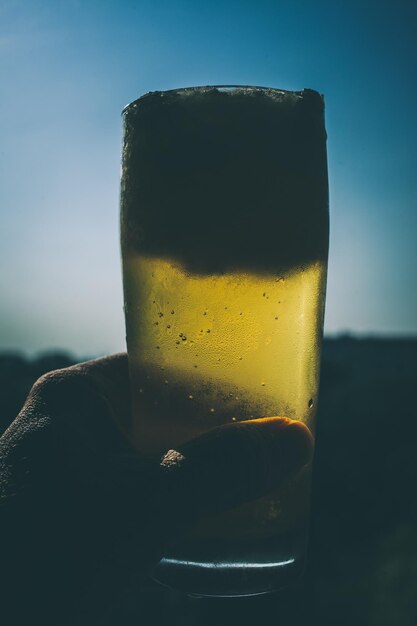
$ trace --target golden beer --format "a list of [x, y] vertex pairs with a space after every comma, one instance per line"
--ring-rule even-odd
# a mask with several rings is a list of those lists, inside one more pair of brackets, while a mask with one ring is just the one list
[[[314, 91], [293, 92], [251, 87], [202, 87], [147, 94], [126, 108], [121, 191], [121, 230], [127, 340], [132, 389], [133, 422], [132, 431], [137, 447], [147, 453], [162, 453], [222, 423], [279, 415], [304, 421], [313, 432], [317, 402], [328, 246], [328, 204], [326, 148], [322, 97]], [[189, 592], [205, 595], [242, 595], [270, 591], [296, 578], [303, 568], [308, 522], [311, 466], [306, 468], [275, 493], [205, 522], [166, 555], [155, 571], [156, 579]]]

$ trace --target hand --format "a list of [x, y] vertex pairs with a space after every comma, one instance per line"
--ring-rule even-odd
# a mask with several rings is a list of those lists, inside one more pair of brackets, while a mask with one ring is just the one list
[[0, 440], [1, 568], [6, 582], [0, 585], [0, 621], [8, 626], [30, 624], [55, 625], [92, 623], [131, 585], [140, 585], [160, 559], [169, 544], [201, 519], [267, 493], [311, 460], [313, 446], [311, 432], [301, 423], [285, 418], [268, 418], [221, 426], [156, 459], [144, 458], [130, 444], [130, 396], [126, 355], [116, 355], [46, 374], [34, 385], [21, 412]]

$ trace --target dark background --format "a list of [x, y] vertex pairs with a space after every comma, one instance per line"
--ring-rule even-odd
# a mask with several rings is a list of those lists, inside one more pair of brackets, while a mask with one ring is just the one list
[[[138, 593], [140, 618], [134, 605], [119, 607], [109, 619], [115, 625], [149, 624], [179, 626], [222, 624], [264, 624], [340, 626], [415, 626], [417, 622], [417, 410], [417, 339], [357, 339], [347, 336], [324, 341], [313, 494], [313, 507], [309, 562], [304, 579], [298, 586], [273, 595], [239, 599], [207, 599], [189, 598], [151, 583]], [[75, 360], [68, 354], [55, 352], [29, 360], [21, 354], [0, 352], [0, 404], [1, 430], [5, 429], [18, 412], [32, 383], [44, 372], [72, 364]]]

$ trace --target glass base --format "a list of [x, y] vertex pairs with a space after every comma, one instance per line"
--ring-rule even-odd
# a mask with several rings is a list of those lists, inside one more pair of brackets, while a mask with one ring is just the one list
[[258, 595], [274, 592], [297, 581], [303, 573], [305, 562], [305, 533], [278, 538], [270, 538], [254, 541], [223, 542], [219, 540], [195, 538], [176, 546], [159, 563], [151, 576], [159, 583], [194, 596], [232, 597]]

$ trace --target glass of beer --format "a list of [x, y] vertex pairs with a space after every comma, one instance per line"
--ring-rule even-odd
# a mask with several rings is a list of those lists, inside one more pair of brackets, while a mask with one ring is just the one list
[[[313, 434], [318, 392], [328, 249], [328, 186], [323, 97], [312, 89], [298, 92], [247, 86], [209, 86], [148, 93], [125, 108], [121, 192], [121, 234], [127, 342], [132, 394], [133, 435], [140, 451], [159, 455], [221, 424], [271, 416], [283, 416], [303, 421]], [[199, 595], [249, 595], [272, 591], [297, 579], [304, 568], [309, 514], [311, 463], [280, 487], [277, 492], [205, 521], [164, 556], [153, 574], [156, 579], [175, 588]]]

